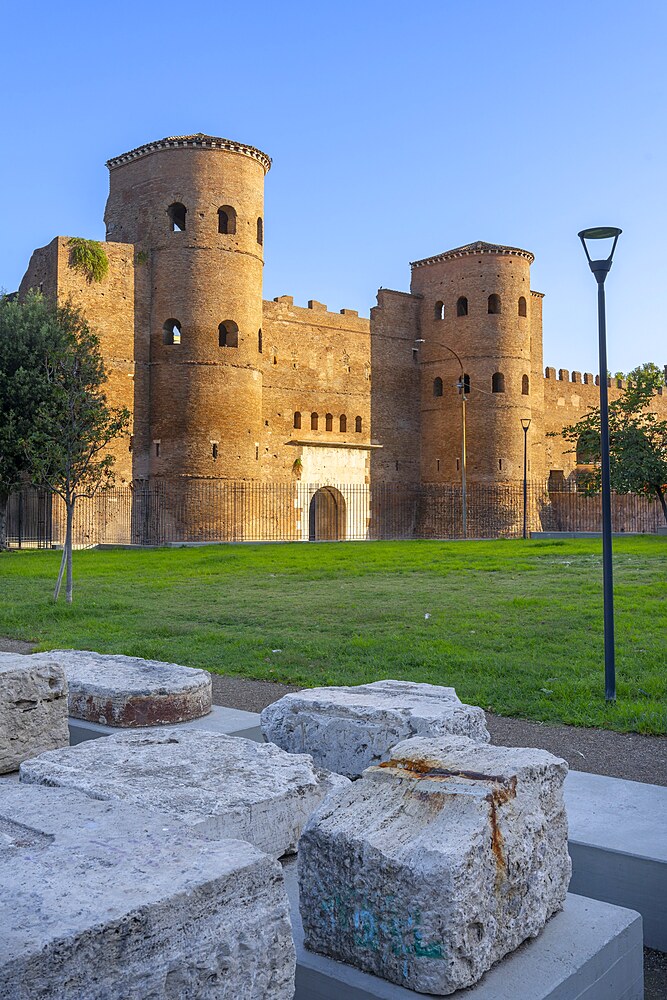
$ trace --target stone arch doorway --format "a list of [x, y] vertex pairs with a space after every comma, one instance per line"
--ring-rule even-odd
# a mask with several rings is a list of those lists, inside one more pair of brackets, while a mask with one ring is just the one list
[[336, 540], [344, 540], [346, 523], [346, 506], [344, 498], [340, 491], [330, 486], [319, 488], [311, 499], [309, 510], [309, 541]]

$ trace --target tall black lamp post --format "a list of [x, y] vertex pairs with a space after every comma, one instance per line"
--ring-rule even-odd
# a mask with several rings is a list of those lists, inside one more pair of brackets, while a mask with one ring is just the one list
[[521, 424], [524, 434], [523, 476], [523, 538], [527, 539], [527, 436], [529, 427], [531, 423], [531, 418], [521, 418]]
[[[604, 632], [605, 666], [605, 697], [607, 701], [616, 701], [614, 632], [612, 545], [610, 472], [607, 361], [606, 342], [606, 320], [604, 282], [611, 267], [614, 253], [621, 229], [609, 227], [597, 227], [578, 232], [589, 263], [598, 285], [599, 368], [601, 435], [602, 513]], [[608, 258], [593, 260], [586, 242], [593, 240], [613, 240]]]

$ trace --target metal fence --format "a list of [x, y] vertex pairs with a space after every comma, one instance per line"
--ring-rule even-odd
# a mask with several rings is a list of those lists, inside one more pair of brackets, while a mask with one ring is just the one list
[[[77, 503], [74, 522], [74, 546], [83, 547], [101, 544], [157, 545], [200, 542], [449, 539], [464, 537], [461, 487], [453, 485], [429, 485], [375, 484], [371, 485], [269, 484], [235, 481], [191, 481], [176, 486], [160, 484], [113, 489]], [[572, 488], [549, 492], [547, 483], [528, 483], [526, 516], [529, 531], [598, 531], [602, 528], [600, 496], [588, 497]], [[466, 538], [520, 537], [523, 526], [523, 483], [498, 485], [468, 484]], [[65, 509], [59, 498], [39, 490], [27, 489], [11, 497], [8, 513], [8, 544], [18, 547], [46, 547], [63, 545], [65, 533]], [[613, 531], [620, 532], [654, 532], [664, 521], [659, 503], [632, 494], [612, 496]]]

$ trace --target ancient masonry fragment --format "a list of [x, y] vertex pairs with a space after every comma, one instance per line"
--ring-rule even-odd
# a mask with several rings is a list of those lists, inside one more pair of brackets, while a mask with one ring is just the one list
[[335, 793], [315, 812], [306, 826], [299, 845], [300, 905], [307, 947], [419, 992], [445, 995], [475, 983], [494, 963], [540, 931], [550, 916], [563, 907], [570, 875], [563, 787], [567, 763], [541, 750], [508, 748], [477, 744], [458, 736], [437, 739], [414, 738], [395, 747], [391, 761], [367, 770], [361, 779]]
[[75, 789], [99, 800], [120, 800], [149, 811], [169, 814], [191, 829], [220, 838], [244, 839], [276, 858], [295, 850], [300, 833], [310, 814], [333, 787], [348, 783], [344, 778], [317, 773], [309, 756], [287, 754], [276, 746], [210, 732], [167, 729], [154, 733], [122, 733], [43, 755], [22, 765], [20, 781]]
[[0, 774], [17, 770], [22, 761], [46, 751], [69, 745], [67, 717], [67, 684], [63, 670], [55, 664], [40, 664], [33, 662], [31, 657], [16, 654], [0, 653]]
[[5, 1000], [40, 998], [51, 1000], [175, 1000], [293, 1000], [295, 961], [287, 898], [280, 865], [248, 844], [235, 840], [211, 841], [165, 816], [151, 815], [122, 803], [98, 801], [77, 792], [4, 782], [0, 786], [0, 895], [3, 905], [0, 945], [0, 996]]
[[211, 712], [212, 688], [210, 675], [207, 671], [170, 663], [121, 655], [110, 655], [78, 650], [54, 650], [43, 654], [36, 654], [31, 658], [35, 663], [55, 664], [62, 668], [67, 678], [69, 714], [75, 718], [110, 726], [135, 727], [177, 723], [197, 719]]
[[261, 724], [265, 738], [292, 753], [309, 753], [320, 767], [355, 778], [367, 767], [388, 759], [392, 748], [401, 741], [414, 736], [440, 737], [446, 734], [457, 734], [481, 742], [490, 741], [484, 714], [480, 708], [462, 704], [453, 688], [394, 680], [385, 680], [359, 686], [316, 688], [289, 694], [266, 708], [261, 714]]

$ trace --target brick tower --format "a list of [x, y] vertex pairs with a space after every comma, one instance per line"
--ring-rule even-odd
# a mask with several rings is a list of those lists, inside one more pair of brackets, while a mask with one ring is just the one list
[[521, 249], [478, 242], [412, 263], [411, 292], [420, 297], [420, 331], [421, 482], [457, 482], [460, 476], [462, 408], [457, 386], [462, 370], [452, 351], [460, 357], [468, 389], [466, 406], [468, 479], [473, 482], [497, 483], [520, 479], [523, 474], [523, 432], [520, 419], [531, 417], [529, 436], [529, 475], [542, 475], [542, 444], [537, 451], [531, 441], [542, 441], [543, 387], [541, 373], [541, 298], [530, 291], [530, 267], [534, 255]]
[[109, 160], [110, 192], [105, 213], [108, 240], [135, 245], [135, 346], [136, 372], [135, 399], [142, 404], [135, 408], [134, 447], [139, 453], [136, 465], [153, 479], [256, 478], [258, 443], [261, 439], [262, 383], [259, 363], [262, 344], [263, 195], [264, 177], [270, 166], [269, 156], [252, 147], [220, 138], [200, 134], [168, 138], [151, 143]]

